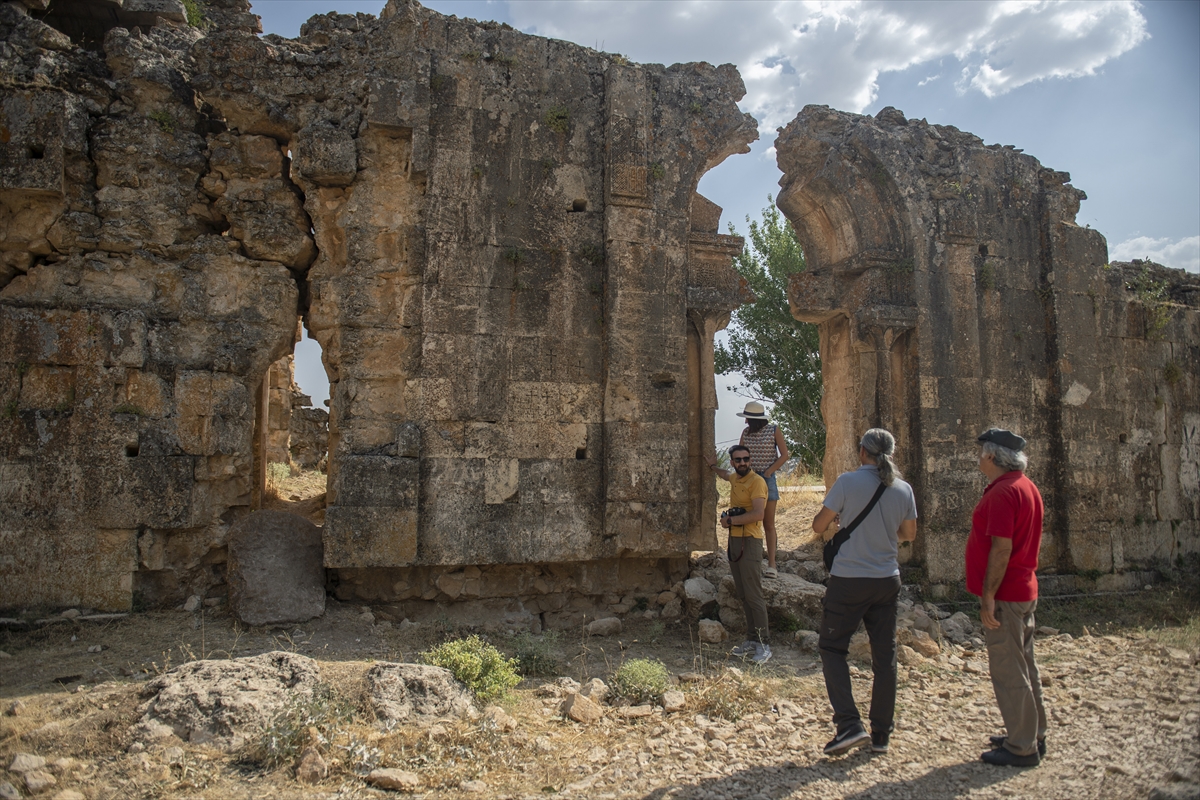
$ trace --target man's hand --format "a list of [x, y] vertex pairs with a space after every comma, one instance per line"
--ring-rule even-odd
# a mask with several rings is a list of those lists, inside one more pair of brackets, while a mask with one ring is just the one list
[[1000, 623], [995, 617], [995, 601], [994, 597], [989, 597], [985, 595], [981, 601], [981, 610], [980, 614], [983, 627], [994, 631], [1000, 627]]
[[836, 534], [840, 527], [840, 517], [838, 513], [827, 507], [823, 506], [814, 519], [812, 526], [813, 531], [821, 536], [824, 541], [828, 541]]
[[710, 468], [714, 467], [718, 462], [716, 456], [712, 455], [704, 454], [703, 458]]
[[727, 529], [731, 529], [731, 517], [728, 515], [722, 515], [720, 518], [720, 523], [723, 528]]

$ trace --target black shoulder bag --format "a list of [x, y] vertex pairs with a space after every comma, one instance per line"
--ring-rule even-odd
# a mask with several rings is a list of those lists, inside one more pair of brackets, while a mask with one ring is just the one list
[[834, 560], [840, 549], [850, 537], [855, 528], [861, 523], [875, 506], [887, 487], [881, 482], [868, 504], [848, 526], [840, 529], [829, 541], [824, 544], [823, 553], [823, 560], [827, 570], [831, 570]]

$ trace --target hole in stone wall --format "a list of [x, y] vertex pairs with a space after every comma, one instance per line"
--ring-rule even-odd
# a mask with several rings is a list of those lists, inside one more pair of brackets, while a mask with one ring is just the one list
[[986, 257], [988, 254], [988, 247], [985, 245], [979, 245], [979, 255]]
[[571, 212], [583, 212], [587, 210], [587, 203], [586, 199], [575, 199], [572, 204]]
[[575, 456], [577, 460], [585, 460], [587, 457], [587, 452], [586, 448], [580, 448], [576, 450], [576, 456]]
[[1127, 443], [1127, 434], [1123, 433], [1119, 435], [1119, 442], [1122, 443]]
[[126, 457], [131, 458], [139, 456], [139, 444], [135, 442], [133, 443], [127, 443], [124, 448]]
[[28, 158], [32, 160], [40, 160], [44, 158], [45, 149], [43, 145], [39, 144], [30, 144], [28, 147]]

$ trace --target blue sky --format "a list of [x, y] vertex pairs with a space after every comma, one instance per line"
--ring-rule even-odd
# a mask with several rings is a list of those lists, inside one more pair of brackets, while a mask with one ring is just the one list
[[[638, 62], [668, 64], [680, 61], [732, 62], [739, 67], [749, 91], [740, 106], [758, 118], [761, 138], [747, 155], [732, 157], [703, 178], [699, 191], [725, 209], [723, 219], [744, 231], [747, 214], [757, 219], [779, 179], [772, 147], [775, 128], [788, 123], [805, 104], [818, 103], [868, 115], [890, 105], [911, 117], [959, 127], [993, 143], [1017, 145], [1051, 168], [1070, 172], [1073, 184], [1088, 194], [1077, 219], [1106, 235], [1112, 260], [1148, 257], [1170, 266], [1200, 272], [1200, 2], [1189, 0], [1054, 2], [1039, 0], [951, 2], [777, 2], [773, 0], [658, 0], [430, 0], [424, 5], [447, 14], [506, 22], [517, 29], [622, 54]], [[332, 10], [378, 14], [384, 3], [322, 0], [258, 0], [252, 10], [262, 16], [264, 32], [294, 37], [307, 17]], [[723, 395], [721, 417], [730, 417], [743, 401]], [[725, 423], [718, 428], [718, 441], [736, 436]]]

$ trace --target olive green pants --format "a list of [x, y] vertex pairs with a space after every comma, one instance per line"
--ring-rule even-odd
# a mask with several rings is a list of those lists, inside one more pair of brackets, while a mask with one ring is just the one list
[[765, 644], [769, 644], [769, 636], [767, 612], [762, 591], [762, 574], [763, 540], [748, 536], [744, 537], [730, 536], [727, 552], [737, 596], [742, 603], [745, 616], [746, 638]]
[[998, 705], [1006, 728], [1005, 747], [1017, 755], [1030, 755], [1036, 752], [1038, 740], [1046, 736], [1047, 720], [1043, 701], [1040, 677], [1034, 658], [1033, 642], [1036, 624], [1034, 615], [1037, 600], [1026, 602], [996, 601], [995, 617], [1001, 626], [995, 630], [984, 628], [991, 678]]

